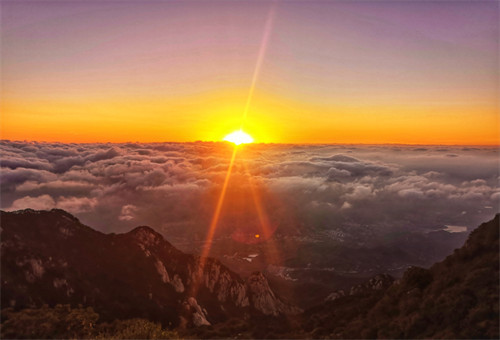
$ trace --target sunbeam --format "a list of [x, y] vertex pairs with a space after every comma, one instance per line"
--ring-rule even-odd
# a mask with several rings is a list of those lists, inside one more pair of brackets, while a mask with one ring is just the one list
[[[225, 178], [223, 186], [214, 212], [200, 257], [199, 274], [202, 276], [207, 257], [210, 253], [211, 245], [216, 230], [227, 189], [235, 159], [238, 148], [238, 145], [235, 145], [227, 172]], [[274, 17], [275, 5], [273, 2], [268, 14], [258, 54], [255, 68], [253, 74], [249, 91], [242, 116], [240, 131], [242, 130], [247, 117], [253, 95], [267, 47]], [[261, 209], [257, 208], [261, 224], [267, 223], [262, 219], [264, 216]], [[192, 292], [194, 297], [198, 289], [197, 288]]]
[[255, 68], [253, 74], [249, 91], [243, 112], [240, 130], [243, 129], [246, 120], [255, 89], [258, 78], [267, 47], [271, 31], [272, 31], [272, 25], [274, 20], [275, 6], [274, 1], [269, 11], [266, 22], [263, 35], [258, 54]]
[[[219, 219], [221, 210], [223, 205], [228, 186], [238, 147], [239, 146], [235, 145], [232, 154], [221, 191], [217, 203], [207, 234], [200, 256], [198, 271], [198, 278], [201, 279], [206, 261], [208, 256], [210, 252], [211, 246], [215, 232]], [[201, 283], [201, 281], [192, 285], [192, 290], [191, 295], [196, 296], [198, 290]]]
[[256, 234], [255, 237], [261, 239], [267, 243], [268, 255], [272, 263], [277, 265], [281, 263], [281, 257], [278, 249], [272, 238], [273, 232], [271, 224], [268, 215], [265, 210], [262, 204], [262, 200], [258, 192], [254, 181], [249, 171], [248, 164], [245, 162], [243, 162], [246, 174], [249, 179], [249, 186], [258, 217], [260, 226], [263, 234]]

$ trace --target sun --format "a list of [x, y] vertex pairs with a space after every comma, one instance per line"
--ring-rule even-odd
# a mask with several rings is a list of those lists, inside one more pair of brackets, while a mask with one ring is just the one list
[[252, 137], [246, 133], [241, 130], [239, 130], [231, 133], [226, 136], [225, 136], [223, 140], [226, 141], [233, 143], [236, 145], [251, 143], [254, 141]]

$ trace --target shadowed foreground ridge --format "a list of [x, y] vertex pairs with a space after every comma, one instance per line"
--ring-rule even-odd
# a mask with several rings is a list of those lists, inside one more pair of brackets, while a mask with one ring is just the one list
[[407, 270], [401, 280], [396, 281], [384, 292], [375, 290], [357, 295], [341, 297], [333, 301], [307, 311], [307, 316], [304, 329], [312, 333], [313, 337], [348, 338], [499, 338], [499, 214], [492, 220], [483, 224], [471, 233], [464, 246], [456, 250], [442, 262], [437, 263], [428, 269], [414, 267]]
[[[138, 227], [126, 234], [103, 234], [82, 224], [73, 216], [62, 210], [38, 211], [29, 209], [15, 212], [1, 212], [2, 235], [1, 258], [2, 294], [1, 299], [2, 309], [10, 308], [14, 310], [62, 304], [90, 306], [97, 312], [101, 321], [112, 321], [118, 319], [142, 318], [166, 325], [186, 327], [208, 325], [226, 320], [229, 316], [242, 317], [255, 314], [273, 316], [300, 313], [300, 309], [281, 300], [270, 288], [265, 277], [259, 273], [254, 273], [246, 282], [215, 259], [207, 259], [203, 272], [199, 272], [199, 257], [183, 253], [175, 248], [159, 234], [149, 227]], [[191, 296], [194, 284], [198, 287], [196, 296]], [[260, 283], [261, 289], [255, 289], [256, 281]]]
[[[2, 338], [30, 337], [39, 338], [80, 338], [84, 337], [145, 338], [193, 337], [198, 338], [345, 338], [499, 338], [499, 215], [472, 232], [464, 245], [444, 260], [427, 269], [415, 267], [408, 269], [399, 281], [383, 273], [346, 291], [332, 292], [325, 303], [303, 312], [282, 300], [271, 289], [262, 273], [254, 273], [245, 281], [214, 259], [209, 259], [201, 277], [197, 275], [199, 259], [176, 249], [150, 227], [139, 227], [125, 234], [103, 234], [83, 225], [73, 216], [61, 210], [38, 211], [1, 212]], [[190, 287], [196, 283], [201, 287], [196, 297], [189, 295]], [[37, 333], [26, 333], [27, 328], [36, 329]], [[179, 333], [164, 329], [176, 327]]]

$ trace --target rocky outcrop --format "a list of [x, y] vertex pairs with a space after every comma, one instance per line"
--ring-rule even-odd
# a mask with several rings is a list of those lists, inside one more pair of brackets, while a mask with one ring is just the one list
[[346, 295], [344, 290], [337, 290], [328, 295], [324, 300], [325, 302], [328, 301], [334, 301]]
[[349, 290], [348, 294], [343, 290], [338, 290], [331, 293], [324, 299], [325, 302], [334, 301], [338, 299], [347, 295], [353, 296], [370, 294], [374, 291], [384, 291], [388, 289], [395, 281], [393, 277], [387, 274], [378, 274], [365, 282], [354, 286]]
[[275, 296], [274, 292], [270, 288], [267, 280], [261, 272], [255, 272], [248, 278], [246, 283], [249, 293], [252, 306], [257, 310], [266, 315], [271, 315], [276, 316], [282, 314], [298, 314], [303, 311], [297, 307], [287, 304]]
[[200, 306], [199, 305], [197, 301], [194, 297], [189, 297], [184, 303], [184, 307], [188, 313], [189, 314], [190, 314], [192, 324], [197, 327], [202, 326], [207, 326], [211, 325], [209, 321], [208, 323], [207, 316], [207, 311]]
[[232, 302], [236, 307], [249, 307], [249, 302], [244, 282], [238, 275], [232, 272], [215, 259], [206, 259], [202, 273], [199, 272], [201, 267], [199, 257], [196, 257], [188, 266], [189, 282], [205, 287], [210, 293], [214, 293], [220, 303]]
[[357, 295], [369, 293], [372, 291], [376, 291], [385, 290], [393, 284], [395, 279], [391, 276], [387, 274], [378, 274], [367, 281], [361, 284], [351, 287], [349, 295]]

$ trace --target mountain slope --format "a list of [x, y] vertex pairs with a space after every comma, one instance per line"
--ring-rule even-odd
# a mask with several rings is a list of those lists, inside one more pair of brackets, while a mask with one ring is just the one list
[[[242, 316], [253, 313], [269, 315], [293, 314], [301, 311], [281, 301], [270, 289], [264, 276], [256, 272], [246, 282], [215, 259], [207, 259], [203, 272], [199, 273], [199, 257], [182, 253], [165, 240], [162, 236], [149, 227], [139, 227], [125, 234], [103, 234], [83, 225], [73, 216], [62, 210], [38, 211], [28, 209], [15, 212], [1, 212], [2, 240], [1, 246], [2, 308], [11, 307], [18, 309], [34, 306], [64, 304], [92, 306], [104, 320], [123, 319], [138, 317], [173, 325], [192, 324], [198, 326], [226, 320], [228, 316]], [[196, 296], [190, 295], [196, 289]]]
[[[12, 306], [16, 309], [58, 303], [81, 304], [94, 307], [104, 321], [139, 317], [175, 326], [188, 323], [203, 326], [184, 330], [183, 335], [205, 338], [244, 336], [264, 338], [499, 338], [499, 215], [472, 232], [463, 247], [429, 269], [414, 267], [407, 270], [401, 279], [395, 281], [388, 275], [379, 275], [344, 292], [334, 292], [325, 303], [294, 316], [299, 310], [282, 302], [270, 288], [264, 276], [259, 273], [252, 274], [246, 282], [214, 259], [209, 259], [202, 275], [198, 276], [199, 258], [185, 254], [176, 249], [150, 228], [139, 227], [126, 234], [103, 234], [83, 225], [75, 218], [62, 210], [42, 211], [27, 210], [11, 213], [1, 212], [2, 234], [2, 308]], [[194, 284], [201, 286], [196, 297], [189, 295]]]
[[429, 269], [414, 267], [407, 270], [402, 278], [385, 290], [367, 290], [347, 296], [341, 296], [322, 305], [306, 311], [306, 321], [302, 327], [314, 337], [345, 338], [498, 338], [499, 334], [499, 214], [493, 220], [483, 224], [471, 233], [464, 246], [457, 250], [443, 261], [434, 265]]

